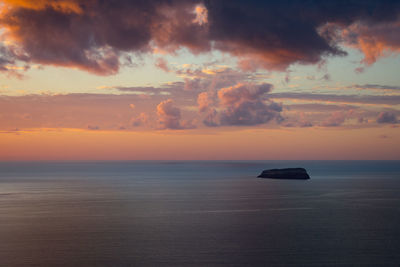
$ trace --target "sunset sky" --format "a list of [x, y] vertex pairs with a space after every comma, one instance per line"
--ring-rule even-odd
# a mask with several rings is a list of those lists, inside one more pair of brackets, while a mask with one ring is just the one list
[[120, 0], [0, 0], [0, 160], [127, 160], [310, 159], [400, 159], [400, 1], [370, 1], [366, 0], [340, 1], [231, 1], [151, 0], [136, 1]]

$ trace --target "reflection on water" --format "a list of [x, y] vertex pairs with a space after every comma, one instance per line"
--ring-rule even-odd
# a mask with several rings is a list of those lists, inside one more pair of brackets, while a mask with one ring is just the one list
[[[305, 162], [271, 161], [231, 162], [104, 162], [0, 163], [0, 266], [212, 266], [218, 265], [241, 266], [301, 265], [305, 266], [348, 265], [399, 266], [400, 260], [400, 162], [331, 162], [327, 161]], [[255, 178], [263, 169], [277, 167], [298, 167], [306, 167], [311, 176], [311, 181], [286, 181]]]

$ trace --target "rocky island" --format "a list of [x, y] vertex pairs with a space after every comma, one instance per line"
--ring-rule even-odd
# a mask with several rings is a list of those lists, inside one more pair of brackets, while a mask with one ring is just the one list
[[262, 178], [283, 179], [288, 179], [303, 180], [310, 179], [310, 177], [307, 172], [304, 168], [286, 168], [282, 169], [273, 169], [265, 170], [257, 177]]

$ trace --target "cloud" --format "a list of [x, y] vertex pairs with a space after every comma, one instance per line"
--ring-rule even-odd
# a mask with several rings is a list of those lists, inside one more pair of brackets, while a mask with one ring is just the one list
[[[316, 102], [318, 103], [294, 104], [284, 104], [284, 111], [282, 116], [285, 118], [284, 126], [295, 127], [304, 127], [304, 125], [311, 124], [315, 126], [332, 127], [344, 126], [349, 127], [378, 127], [378, 125], [371, 122], [375, 122], [379, 112], [378, 113], [379, 107], [367, 105], [363, 106], [353, 105], [338, 105], [330, 103], [328, 104], [323, 104]], [[398, 110], [385, 107], [386, 112], [397, 114]]]
[[[240, 82], [251, 82], [257, 79], [257, 73], [246, 74], [228, 67], [224, 66], [204, 67], [206, 66], [188, 66], [180, 67], [172, 69], [177, 75], [184, 79], [184, 81], [168, 82], [155, 87], [151, 86], [119, 86], [107, 87], [107, 89], [113, 89], [122, 92], [129, 93], [151, 97], [158, 96], [163, 96], [167, 95], [174, 99], [177, 97], [184, 97], [192, 99], [197, 98], [199, 101], [206, 101], [206, 97], [210, 103], [216, 99], [216, 91], [221, 88], [232, 86]], [[199, 100], [199, 96], [200, 93], [205, 93], [200, 96], [203, 99]]]
[[331, 79], [331, 78], [330, 74], [326, 74], [322, 76], [324, 77], [321, 78], [321, 80], [330, 81]]
[[346, 1], [314, 1], [305, 3], [301, 1], [259, 1], [253, 0], [247, 1], [233, 0], [231, 1], [207, 1], [208, 17], [211, 24], [210, 31], [211, 38], [216, 42], [216, 46], [221, 50], [232, 53], [241, 59], [243, 68], [252, 69], [256, 67], [283, 70], [293, 63], [308, 64], [315, 64], [321, 61], [324, 56], [331, 55], [340, 56], [346, 54], [337, 47], [341, 40], [334, 39], [329, 33], [320, 31], [320, 28], [328, 23], [338, 24], [345, 27], [359, 21], [370, 24], [384, 23], [394, 21], [399, 13], [399, 1], [354, 1], [350, 3]]
[[149, 117], [145, 112], [141, 112], [138, 116], [133, 118], [131, 121], [132, 125], [136, 127], [141, 126], [146, 126], [149, 122]]
[[[2, 37], [14, 51], [19, 51], [16, 60], [31, 64], [53, 65], [81, 69], [99, 75], [109, 75], [117, 73], [122, 66], [133, 64], [131, 56], [146, 53], [174, 53], [183, 47], [195, 54], [218, 50], [236, 56], [242, 68], [248, 70], [260, 68], [283, 71], [293, 64], [318, 64], [328, 56], [342, 56], [347, 54], [338, 47], [342, 42], [360, 49], [365, 55], [365, 62], [371, 64], [387, 52], [398, 53], [400, 30], [398, 20], [400, 2], [387, 0], [375, 1], [356, 0], [352, 1], [314, 1], [305, 3], [301, 1], [250, 1], [232, 0], [228, 1], [156, 0], [140, 1], [118, 0], [113, 1], [45, 0], [34, 1], [22, 0], [2, 0], [3, 6], [0, 17], [0, 26], [3, 32]], [[341, 35], [326, 25], [334, 25], [346, 32]], [[166, 67], [160, 62], [160, 67]], [[0, 62], [0, 67], [5, 64]]]
[[332, 104], [312, 103], [307, 103], [303, 104], [285, 104], [284, 108], [290, 111], [301, 111], [322, 112], [330, 112], [344, 110], [355, 109], [358, 107], [351, 105], [338, 105]]
[[[12, 45], [8, 46], [5, 46], [5, 45], [1, 43], [1, 39], [0, 40], [0, 73], [4, 73], [10, 76], [13, 76], [17, 78], [23, 78], [23, 74], [20, 73], [20, 71], [25, 71], [31, 68], [27, 65], [23, 66], [18, 66], [17, 63], [18, 59], [25, 59], [25, 56], [20, 54], [19, 53]], [[0, 27], [0, 31], [1, 33], [1, 29]], [[1, 38], [1, 34], [0, 37]]]
[[272, 93], [268, 96], [272, 99], [295, 99], [299, 100], [322, 101], [342, 103], [348, 103], [369, 104], [374, 105], [378, 104], [389, 105], [398, 105], [400, 102], [400, 95], [346, 95], [324, 94], [305, 93], [289, 92], [282, 93]]
[[309, 121], [307, 121], [302, 115], [298, 123], [299, 128], [300, 127], [307, 128], [307, 127], [311, 127], [314, 125]]
[[206, 116], [203, 120], [203, 124], [209, 127], [217, 127], [219, 124], [217, 120], [217, 112], [215, 108], [211, 109], [207, 112]]
[[246, 73], [224, 66], [219, 66], [217, 65], [212, 67], [208, 66], [183, 66], [179, 68], [175, 71], [177, 75], [185, 80], [184, 89], [187, 91], [196, 91], [213, 90], [217, 90], [221, 88], [231, 86], [236, 84], [239, 82], [245, 82], [254, 80], [257, 73]]
[[200, 25], [207, 24], [208, 22], [208, 11], [203, 4], [197, 4], [194, 11], [196, 15], [196, 17], [193, 22], [194, 22]]
[[[201, 112], [196, 107], [196, 97], [188, 97], [184, 94], [173, 93], [170, 97], [175, 100], [165, 100], [165, 95], [159, 94], [144, 98], [139, 94], [128, 93], [124, 94], [37, 94], [17, 96], [0, 96], [0, 130], [39, 128], [70, 128], [85, 129], [118, 130], [123, 128], [127, 130], [160, 129], [187, 129], [194, 128], [201, 123], [206, 127], [237, 126], [248, 126], [266, 124], [278, 121], [282, 127], [339, 126], [381, 127], [386, 123], [399, 124], [397, 106], [400, 100], [394, 96], [367, 96], [361, 99], [352, 95], [339, 96], [332, 98], [328, 95], [316, 94], [280, 93], [281, 98], [275, 98], [276, 94], [270, 92], [272, 86], [268, 84], [243, 83], [223, 88], [218, 91], [207, 91], [202, 94], [207, 96], [205, 102], [198, 101]], [[284, 99], [288, 104], [284, 106], [273, 99]], [[298, 99], [310, 101], [305, 103], [296, 103]], [[385, 106], [384, 109], [376, 104], [383, 105], [393, 105], [392, 108]], [[134, 110], [130, 107], [133, 102], [135, 106]], [[359, 106], [360, 102], [369, 104]], [[338, 103], [354, 103], [345, 105]]]
[[[312, 9], [299, 2], [291, 2], [290, 5], [284, 2], [236, 1], [207, 1], [209, 20], [212, 25], [210, 34], [218, 49], [232, 54], [239, 57], [241, 67], [247, 70], [251, 70], [260, 67], [268, 69], [284, 70], [293, 63], [317, 63], [321, 60], [323, 55], [340, 55], [345, 54], [334, 46], [330, 45], [328, 41], [319, 35], [316, 28], [323, 21], [315, 15], [313, 10], [318, 11], [321, 5], [315, 4]], [[302, 14], [297, 11], [301, 8], [305, 12]]]
[[211, 92], [203, 92], [199, 94], [197, 100], [199, 111], [200, 112], [204, 112], [208, 110], [210, 106], [212, 106], [214, 103], [215, 93]]
[[279, 115], [282, 110], [282, 105], [276, 103], [268, 99], [267, 95], [271, 90], [273, 86], [267, 83], [260, 84], [248, 83], [238, 83], [235, 85], [223, 88], [217, 91], [212, 90], [200, 93], [197, 98], [198, 107], [200, 113], [205, 113], [205, 117], [203, 119], [203, 124], [209, 127], [213, 127], [225, 125], [230, 126], [242, 126], [257, 125], [267, 123], [273, 120], [279, 122], [284, 119]]
[[238, 84], [235, 86], [224, 88], [218, 91], [218, 96], [220, 103], [225, 109], [220, 112], [220, 119], [221, 125], [255, 125], [267, 123], [274, 119], [278, 121], [282, 120], [280, 113], [282, 110], [282, 106], [272, 101], [265, 99], [265, 94], [271, 91], [272, 85], [267, 83], [259, 85], [249, 84]]
[[0, 44], [0, 71], [8, 71], [7, 65], [12, 64], [14, 64], [15, 61], [14, 56], [11, 52], [11, 51], [7, 49], [8, 48]]
[[278, 115], [282, 108], [279, 104], [266, 105], [259, 101], [254, 102], [250, 101], [244, 101], [237, 105], [228, 107], [226, 110], [222, 111], [220, 119], [222, 125], [231, 125], [242, 126], [257, 125], [267, 123], [274, 119], [275, 119], [279, 122], [282, 118]]
[[391, 54], [400, 52], [400, 17], [398, 20], [386, 21], [384, 23], [370, 24], [364, 24], [360, 22], [356, 22], [350, 26], [342, 30], [342, 37], [348, 45], [361, 51], [364, 55], [363, 63], [370, 65], [376, 62], [381, 57], [386, 57], [391, 55]]
[[27, 56], [23, 61], [51, 65], [62, 66], [82, 69], [100, 75], [116, 74], [123, 64], [122, 59], [126, 52], [143, 53], [153, 51], [151, 43], [166, 49], [176, 49], [182, 46], [197, 48], [196, 42], [201, 42], [197, 28], [204, 27], [195, 23], [180, 23], [194, 20], [196, 16], [193, 11], [194, 5], [191, 1], [133, 1], [122, 0], [110, 2], [106, 1], [39, 1], [38, 5], [33, 5], [31, 1], [7, 1], [0, 18], [0, 24], [6, 32], [2, 36], [12, 42]]
[[330, 127], [334, 127], [342, 125], [345, 121], [348, 115], [348, 114], [342, 111], [335, 111], [337, 112], [333, 112], [326, 120], [321, 123], [321, 126]]
[[296, 112], [296, 115], [292, 118], [285, 118], [285, 122], [283, 126], [288, 127], [303, 127], [301, 128], [312, 127], [313, 125], [313, 123], [309, 121], [309, 120], [304, 113], [305, 112]]
[[265, 94], [270, 92], [273, 85], [265, 83], [260, 85], [244, 84], [239, 84], [235, 85], [235, 86], [224, 88], [218, 91], [218, 96], [220, 100], [222, 105], [228, 106], [239, 102], [246, 101], [256, 101], [260, 99]]
[[394, 124], [399, 122], [399, 121], [394, 113], [388, 112], [380, 112], [378, 116], [376, 121], [379, 123], [390, 123]]
[[173, 100], [169, 99], [164, 101], [157, 105], [157, 113], [159, 120], [159, 122], [164, 129], [182, 129], [183, 127], [180, 122], [181, 116], [181, 112], [179, 108], [175, 106]]
[[155, 65], [157, 67], [165, 71], [165, 72], [169, 72], [170, 70], [168, 66], [168, 64], [166, 60], [162, 58], [157, 58]]
[[28, 9], [39, 10], [50, 8], [66, 13], [78, 13], [78, 14], [82, 12], [82, 10], [80, 6], [79, 1], [75, 0], [38, 0], [34, 1], [20, 0], [3, 0], [3, 2], [11, 6], [16, 7], [20, 7]]
[[362, 85], [356, 84], [350, 87], [360, 89], [364, 89], [381, 90], [394, 90], [392, 91], [400, 90], [400, 86], [383, 85], [375, 84], [366, 84]]

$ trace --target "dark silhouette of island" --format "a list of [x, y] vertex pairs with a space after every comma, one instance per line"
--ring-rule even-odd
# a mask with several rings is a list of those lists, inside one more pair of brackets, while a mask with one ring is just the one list
[[310, 177], [307, 172], [304, 168], [286, 168], [282, 169], [274, 169], [264, 170], [258, 177], [262, 178], [283, 179], [292, 179], [303, 180], [310, 179]]

